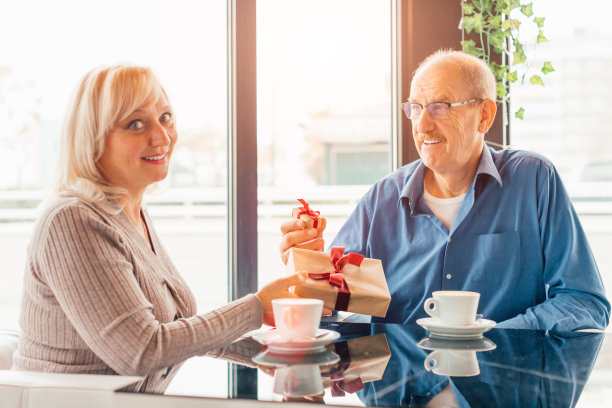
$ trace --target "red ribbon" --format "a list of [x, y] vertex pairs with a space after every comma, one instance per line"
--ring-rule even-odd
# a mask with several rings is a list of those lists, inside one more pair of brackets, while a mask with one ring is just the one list
[[310, 216], [313, 220], [313, 228], [317, 228], [318, 222], [318, 218], [320, 214], [320, 211], [314, 211], [309, 208], [309, 204], [304, 200], [302, 199], [298, 199], [298, 201], [304, 206], [298, 208], [299, 210], [297, 217], [299, 219], [301, 215], [305, 214], [306, 215]]
[[365, 388], [360, 376], [350, 381], [346, 381], [344, 378], [344, 373], [349, 367], [351, 363], [351, 358], [347, 341], [342, 341], [334, 344], [336, 353], [340, 356], [341, 360], [336, 367], [333, 368], [329, 373], [324, 375], [332, 380], [331, 393], [333, 397], [343, 396], [347, 393], [351, 394]]
[[333, 397], [341, 396], [345, 396], [345, 392], [352, 394], [360, 390], [365, 388], [365, 387], [360, 377], [358, 377], [348, 382], [344, 380], [343, 373], [339, 373], [340, 378], [331, 378], [332, 382], [331, 393]]
[[344, 247], [332, 247], [330, 253], [330, 260], [334, 268], [334, 273], [323, 273], [319, 274], [309, 273], [308, 276], [312, 279], [318, 280], [327, 279], [330, 284], [338, 287], [338, 293], [334, 310], [347, 311], [350, 298], [350, 291], [343, 275], [343, 269], [346, 264], [351, 264], [356, 266], [360, 266], [365, 256], [355, 253], [344, 254]]

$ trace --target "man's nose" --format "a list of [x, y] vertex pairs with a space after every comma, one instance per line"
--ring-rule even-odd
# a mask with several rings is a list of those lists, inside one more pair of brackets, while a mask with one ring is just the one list
[[421, 114], [417, 120], [417, 129], [419, 133], [424, 133], [432, 130], [435, 126], [435, 120], [432, 116], [427, 108], [424, 108]]

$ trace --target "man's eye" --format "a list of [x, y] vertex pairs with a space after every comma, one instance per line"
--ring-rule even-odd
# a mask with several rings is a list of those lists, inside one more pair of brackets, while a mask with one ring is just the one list
[[173, 118], [172, 117], [171, 113], [165, 112], [160, 118], [160, 120], [162, 123], [171, 122]]
[[131, 129], [136, 130], [141, 129], [144, 125], [142, 121], [140, 120], [133, 120], [128, 124], [128, 128]]
[[447, 110], [448, 106], [446, 104], [442, 103], [434, 103], [430, 105], [430, 110], [433, 112], [439, 113], [443, 113]]

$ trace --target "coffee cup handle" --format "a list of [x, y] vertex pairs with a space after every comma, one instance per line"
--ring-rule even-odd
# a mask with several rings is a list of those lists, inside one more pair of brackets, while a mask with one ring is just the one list
[[424, 362], [424, 366], [427, 371], [431, 371], [437, 367], [438, 365], [438, 354], [439, 354], [437, 350], [436, 350], [432, 352], [425, 358]]
[[435, 318], [439, 318], [438, 307], [438, 301], [433, 298], [429, 298], [425, 301], [424, 305], [424, 309], [427, 314]]

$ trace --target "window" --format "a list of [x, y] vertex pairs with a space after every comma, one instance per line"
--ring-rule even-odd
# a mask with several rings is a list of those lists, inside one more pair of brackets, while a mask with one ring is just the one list
[[[258, 282], [260, 286], [286, 274], [278, 252], [281, 222], [291, 216], [291, 208], [301, 206], [295, 199], [304, 198], [329, 221], [324, 238], [328, 246], [358, 201], [374, 182], [391, 171], [392, 121], [392, 47], [391, 2], [376, 0], [318, 0], [306, 2], [297, 0], [257, 0], [257, 93], [258, 215]], [[272, 390], [271, 378], [259, 375], [260, 392]], [[271, 394], [259, 397], [275, 399], [281, 396]]]
[[262, 0], [257, 2], [257, 73], [259, 224], [259, 285], [284, 274], [278, 251], [280, 221], [291, 216], [291, 208], [299, 206], [296, 198], [303, 198], [329, 219], [325, 235], [326, 243], [330, 243], [337, 230], [372, 183], [391, 171], [391, 3], [372, 0], [322, 0], [307, 2], [292, 0]]
[[612, 75], [609, 68], [612, 64], [612, 28], [607, 20], [612, 8], [606, 0], [588, 0], [580, 3], [580, 8], [569, 9], [552, 0], [541, 0], [534, 3], [534, 14], [546, 17], [545, 33], [550, 42], [541, 44], [536, 52], [531, 52], [539, 62], [551, 61], [556, 71], [544, 77], [545, 87], [530, 86], [513, 89], [513, 106], [525, 106], [525, 120], [513, 119], [511, 125], [511, 143], [513, 147], [539, 152], [551, 159], [560, 173], [581, 220], [600, 270], [608, 294], [612, 293], [612, 253], [608, 250], [612, 238], [612, 146], [609, 142], [612, 135], [609, 120], [608, 100], [612, 90]]
[[0, 62], [0, 164], [3, 175], [0, 181], [0, 253], [3, 263], [0, 279], [0, 324], [16, 325], [17, 320], [26, 250], [38, 203], [52, 181], [57, 140], [67, 101], [80, 78], [89, 70], [101, 64], [127, 62], [150, 66], [156, 71], [167, 90], [176, 112], [179, 137], [170, 174], [157, 193], [150, 194], [146, 199], [151, 216], [172, 259], [195, 293], [200, 309], [205, 310], [227, 303], [226, 146], [227, 142], [226, 5], [224, 1], [208, 2], [186, 0], [170, 5], [161, 1], [129, 1], [111, 0], [97, 3], [66, 0], [51, 1], [5, 2], [0, 19], [0, 52], [3, 58]]

